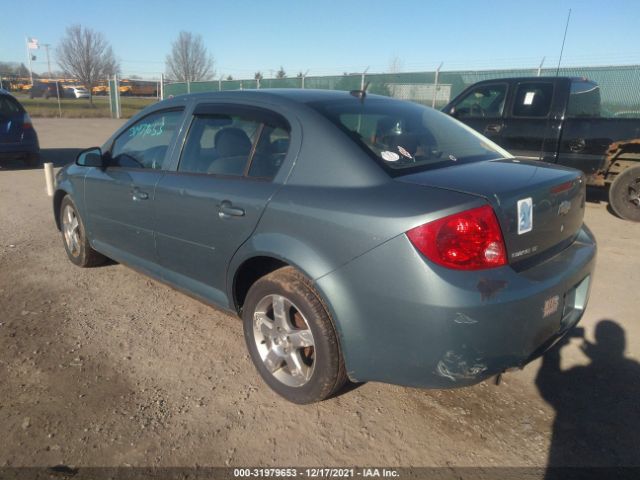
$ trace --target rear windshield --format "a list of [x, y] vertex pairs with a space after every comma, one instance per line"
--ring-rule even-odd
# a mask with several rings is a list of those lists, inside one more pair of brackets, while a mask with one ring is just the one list
[[4, 116], [10, 116], [16, 114], [22, 113], [22, 109], [18, 103], [14, 99], [7, 95], [0, 95], [0, 114]]
[[492, 159], [510, 157], [508, 153], [492, 142], [456, 120], [436, 110], [416, 104], [389, 99], [365, 97], [362, 101], [356, 97], [338, 100], [313, 102], [309, 105], [327, 118], [346, 133], [393, 176], [402, 175], [463, 163], [467, 163]]

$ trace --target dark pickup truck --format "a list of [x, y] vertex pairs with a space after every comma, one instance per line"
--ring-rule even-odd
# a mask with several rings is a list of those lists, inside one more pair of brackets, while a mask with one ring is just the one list
[[[621, 218], [640, 221], [640, 118], [626, 118], [626, 113], [605, 117], [601, 111], [600, 89], [597, 84], [584, 78], [548, 77], [528, 77], [487, 80], [468, 87], [442, 110], [473, 128], [518, 157], [546, 161], [577, 168], [584, 172], [590, 185], [609, 187], [609, 204]], [[630, 115], [640, 116], [640, 112], [631, 112]]]

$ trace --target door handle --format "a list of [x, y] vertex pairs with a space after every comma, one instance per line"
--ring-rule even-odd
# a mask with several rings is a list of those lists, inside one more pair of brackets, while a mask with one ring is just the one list
[[488, 124], [485, 128], [485, 134], [487, 133], [491, 133], [498, 134], [502, 130], [503, 126], [500, 124]]
[[147, 200], [149, 197], [148, 193], [142, 191], [137, 188], [134, 188], [131, 192], [133, 201]]
[[574, 153], [579, 153], [585, 150], [586, 146], [586, 141], [582, 138], [572, 140], [569, 144], [569, 150]]
[[219, 218], [228, 218], [233, 216], [240, 217], [245, 215], [245, 210], [238, 207], [234, 207], [230, 201], [226, 200], [220, 204], [219, 209]]

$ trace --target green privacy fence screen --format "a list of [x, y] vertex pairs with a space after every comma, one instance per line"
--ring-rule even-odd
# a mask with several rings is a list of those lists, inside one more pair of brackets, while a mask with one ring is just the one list
[[[417, 102], [441, 108], [465, 88], [476, 82], [489, 79], [526, 76], [556, 76], [556, 68], [540, 69], [525, 69], [466, 71], [418, 72], [376, 74], [364, 74], [364, 83], [369, 83], [368, 92]], [[585, 77], [598, 83], [601, 89], [602, 111], [603, 116], [640, 116], [640, 64], [620, 66], [588, 67], [566, 67], [559, 70], [559, 76], [578, 77]], [[361, 88], [363, 77], [360, 73], [337, 76], [297, 77], [277, 79], [262, 79], [259, 83], [255, 80], [230, 80], [166, 84], [164, 89], [165, 97], [187, 93], [263, 88], [305, 88], [339, 90], [351, 90]]]

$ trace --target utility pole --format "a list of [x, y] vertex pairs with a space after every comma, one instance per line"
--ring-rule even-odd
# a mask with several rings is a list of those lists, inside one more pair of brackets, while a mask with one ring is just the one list
[[307, 71], [302, 75], [301, 82], [301, 88], [304, 89], [305, 87], [305, 79], [310, 70], [308, 68]]
[[27, 50], [28, 60], [29, 70], [30, 84], [33, 85], [33, 77], [32, 68], [31, 57], [32, 59], [31, 53], [30, 44], [29, 40], [31, 39], [25, 37], [25, 39]]
[[361, 75], [361, 91], [364, 91], [365, 81], [365, 76], [370, 67], [368, 65], [367, 67]]
[[438, 93], [439, 75], [440, 71], [443, 65], [442, 61], [437, 68], [435, 72], [434, 87], [432, 99], [432, 108], [435, 108], [436, 103], [437, 91]]
[[49, 50], [50, 44], [43, 44], [44, 48], [45, 48], [47, 61], [48, 67], [48, 75], [50, 79], [52, 75], [51, 70], [50, 58], [49, 54]]
[[538, 68], [537, 72], [537, 76], [540, 77], [541, 75], [542, 68], [546, 57], [543, 56]]

